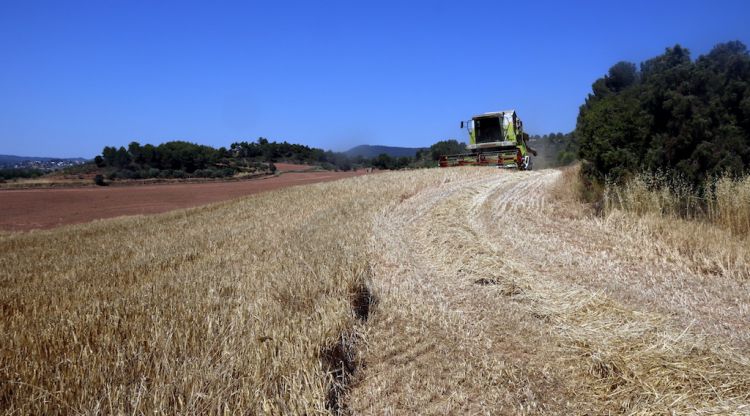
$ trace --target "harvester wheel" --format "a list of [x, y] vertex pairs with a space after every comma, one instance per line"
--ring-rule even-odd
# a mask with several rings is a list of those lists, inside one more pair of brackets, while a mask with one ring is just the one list
[[519, 171], [531, 170], [532, 168], [532, 163], [530, 158], [528, 155], [519, 160], [518, 163], [517, 162]]

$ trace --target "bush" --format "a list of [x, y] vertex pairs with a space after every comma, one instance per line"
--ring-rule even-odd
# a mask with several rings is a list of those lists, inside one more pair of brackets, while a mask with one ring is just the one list
[[139, 177], [137, 173], [133, 171], [129, 170], [125, 169], [127, 170], [119, 170], [117, 174], [118, 178], [123, 179], [136, 179]]
[[33, 178], [44, 175], [46, 172], [42, 170], [38, 169], [30, 168], [8, 168], [6, 169], [0, 169], [0, 179], [5, 179], [28, 178]]
[[100, 174], [97, 174], [94, 178], [94, 183], [99, 186], [105, 186], [109, 185], [105, 182], [104, 176]]
[[208, 168], [206, 169], [200, 169], [193, 172], [192, 176], [198, 178], [222, 178], [226, 176], [231, 176], [235, 173], [231, 168], [221, 169]]

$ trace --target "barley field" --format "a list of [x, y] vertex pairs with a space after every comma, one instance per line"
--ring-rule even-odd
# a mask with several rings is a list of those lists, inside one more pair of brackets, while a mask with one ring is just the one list
[[[125, 217], [42, 231], [0, 234], [0, 410], [5, 414], [600, 414], [750, 414], [750, 239], [730, 223], [681, 219], [662, 213], [647, 213], [614, 207], [599, 215], [576, 200], [574, 171], [507, 172], [476, 167], [385, 173], [284, 189], [202, 207], [150, 216]], [[724, 219], [742, 215], [729, 210]]]

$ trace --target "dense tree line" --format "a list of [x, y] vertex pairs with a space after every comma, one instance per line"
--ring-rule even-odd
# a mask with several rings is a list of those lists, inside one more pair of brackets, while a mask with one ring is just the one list
[[320, 165], [328, 169], [351, 170], [356, 162], [342, 153], [329, 151], [304, 145], [281, 142], [270, 141], [262, 137], [255, 142], [248, 142], [244, 141], [232, 143], [230, 150], [231, 155], [236, 158], [247, 158], [258, 161], [277, 162], [281, 161], [295, 163]]
[[367, 162], [367, 164], [373, 167], [384, 170], [394, 170], [403, 169], [409, 167], [414, 162], [414, 158], [406, 157], [408, 156], [397, 157], [393, 157], [387, 154], [383, 153], [372, 159]]
[[580, 157], [586, 161], [585, 172], [591, 177], [602, 181], [605, 177], [621, 180], [640, 170], [669, 171], [697, 184], [709, 176], [725, 173], [740, 174], [750, 166], [750, 56], [745, 45], [737, 41], [717, 45], [707, 54], [692, 62], [688, 50], [678, 45], [666, 49], [666, 53], [641, 63], [639, 70], [634, 63], [620, 62], [611, 67], [607, 75], [595, 81], [591, 93], [580, 108], [576, 130]]
[[236, 169], [224, 166], [220, 162], [230, 156], [225, 148], [215, 149], [209, 146], [195, 144], [183, 141], [172, 141], [155, 146], [148, 144], [142, 146], [137, 142], [131, 142], [127, 148], [104, 147], [102, 154], [94, 159], [97, 166], [110, 168], [110, 178], [123, 178], [127, 179], [161, 177], [184, 177], [188, 176], [205, 177], [222, 177], [234, 175]]
[[234, 175], [240, 171], [252, 171], [265, 170], [272, 173], [275, 169], [273, 162], [285, 162], [317, 165], [330, 170], [341, 170], [345, 171], [357, 168], [399, 169], [436, 166], [436, 161], [441, 154], [462, 153], [465, 149], [465, 145], [454, 140], [438, 142], [428, 149], [420, 150], [415, 157], [392, 157], [384, 153], [373, 158], [358, 157], [349, 157], [344, 153], [328, 151], [304, 145], [271, 141], [262, 137], [255, 142], [241, 141], [232, 143], [229, 148], [216, 148], [182, 141], [172, 141], [155, 146], [150, 144], [142, 145], [137, 142], [132, 142], [126, 147], [105, 147], [100, 155], [95, 158], [95, 163], [98, 167], [107, 170], [109, 179], [132, 179], [162, 177], [167, 178], [198, 177], [225, 177]]

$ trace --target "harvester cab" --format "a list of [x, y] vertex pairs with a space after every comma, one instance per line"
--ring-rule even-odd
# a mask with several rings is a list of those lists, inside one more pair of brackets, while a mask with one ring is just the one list
[[467, 128], [469, 136], [469, 143], [466, 147], [467, 153], [440, 156], [439, 167], [463, 166], [467, 165], [494, 166], [505, 168], [516, 168], [520, 170], [530, 170], [532, 166], [530, 155], [536, 156], [536, 152], [527, 145], [528, 135], [523, 132], [523, 124], [514, 110], [501, 111], [486, 113], [474, 116], [470, 121], [461, 121], [461, 128]]

